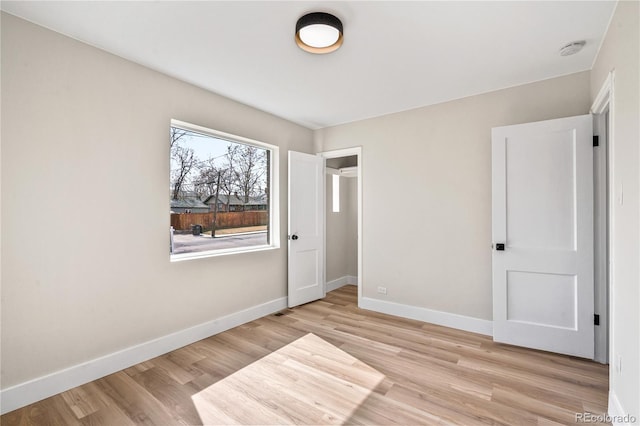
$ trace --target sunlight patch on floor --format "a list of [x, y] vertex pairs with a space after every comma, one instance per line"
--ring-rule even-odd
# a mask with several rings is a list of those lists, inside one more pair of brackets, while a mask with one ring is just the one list
[[203, 424], [344, 424], [384, 378], [381, 373], [315, 335], [310, 333], [238, 371], [191, 397]]

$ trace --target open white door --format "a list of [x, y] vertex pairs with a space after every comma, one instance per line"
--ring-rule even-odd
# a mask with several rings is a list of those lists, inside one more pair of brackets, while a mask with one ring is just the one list
[[589, 115], [495, 128], [492, 133], [492, 227], [494, 248], [493, 253], [493, 336], [495, 341], [593, 359], [594, 353], [593, 204], [592, 119]]
[[291, 307], [322, 298], [325, 294], [324, 283], [324, 219], [323, 215], [324, 207], [324, 157], [289, 151], [288, 164], [288, 194], [289, 212], [288, 235], [288, 306]]

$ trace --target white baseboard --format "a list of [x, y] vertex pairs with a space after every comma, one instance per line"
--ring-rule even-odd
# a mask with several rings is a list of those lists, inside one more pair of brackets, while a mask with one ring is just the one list
[[625, 411], [616, 395], [614, 391], [610, 390], [609, 392], [608, 405], [608, 418], [606, 420], [611, 422], [613, 426], [621, 426], [625, 425], [638, 424], [638, 419], [628, 413], [628, 411]]
[[0, 413], [3, 414], [100, 378], [203, 339], [286, 308], [287, 304], [287, 297], [277, 299], [198, 325], [92, 360], [78, 365], [4, 389], [0, 391]]
[[345, 285], [357, 285], [358, 280], [357, 276], [346, 275], [337, 279], [330, 281], [326, 283], [326, 293], [337, 289]]
[[383, 313], [421, 321], [485, 335], [492, 336], [493, 332], [493, 321], [486, 320], [419, 307], [407, 305], [365, 297], [362, 297], [359, 307], [365, 309], [371, 310]]
[[624, 415], [624, 411], [615, 393], [611, 390], [609, 390], [608, 407], [608, 415], [612, 417]]

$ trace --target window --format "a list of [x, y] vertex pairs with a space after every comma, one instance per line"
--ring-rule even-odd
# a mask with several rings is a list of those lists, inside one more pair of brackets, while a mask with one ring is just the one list
[[336, 213], [340, 212], [340, 176], [336, 174], [332, 174], [332, 212]]
[[170, 253], [173, 260], [258, 250], [278, 247], [277, 217], [277, 185], [274, 185], [277, 174], [277, 147], [263, 143], [174, 120], [170, 127], [170, 186], [169, 191], [171, 232]]

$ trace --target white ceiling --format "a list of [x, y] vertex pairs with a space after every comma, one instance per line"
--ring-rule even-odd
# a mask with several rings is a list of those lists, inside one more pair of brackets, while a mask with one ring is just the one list
[[[399, 1], [356, 1], [330, 2], [318, 0], [314, 2], [300, 1], [239, 1], [69, 2], [1, 1], [3, 10], [151, 68], [217, 93], [314, 129], [391, 113], [590, 69], [615, 7], [612, 1], [455, 2]], [[297, 48], [294, 39], [294, 27], [298, 18], [311, 10], [334, 13], [344, 24], [344, 44], [338, 51], [327, 55], [312, 55]], [[562, 58], [558, 51], [565, 44], [575, 40], [587, 40], [586, 48], [576, 55]]]

